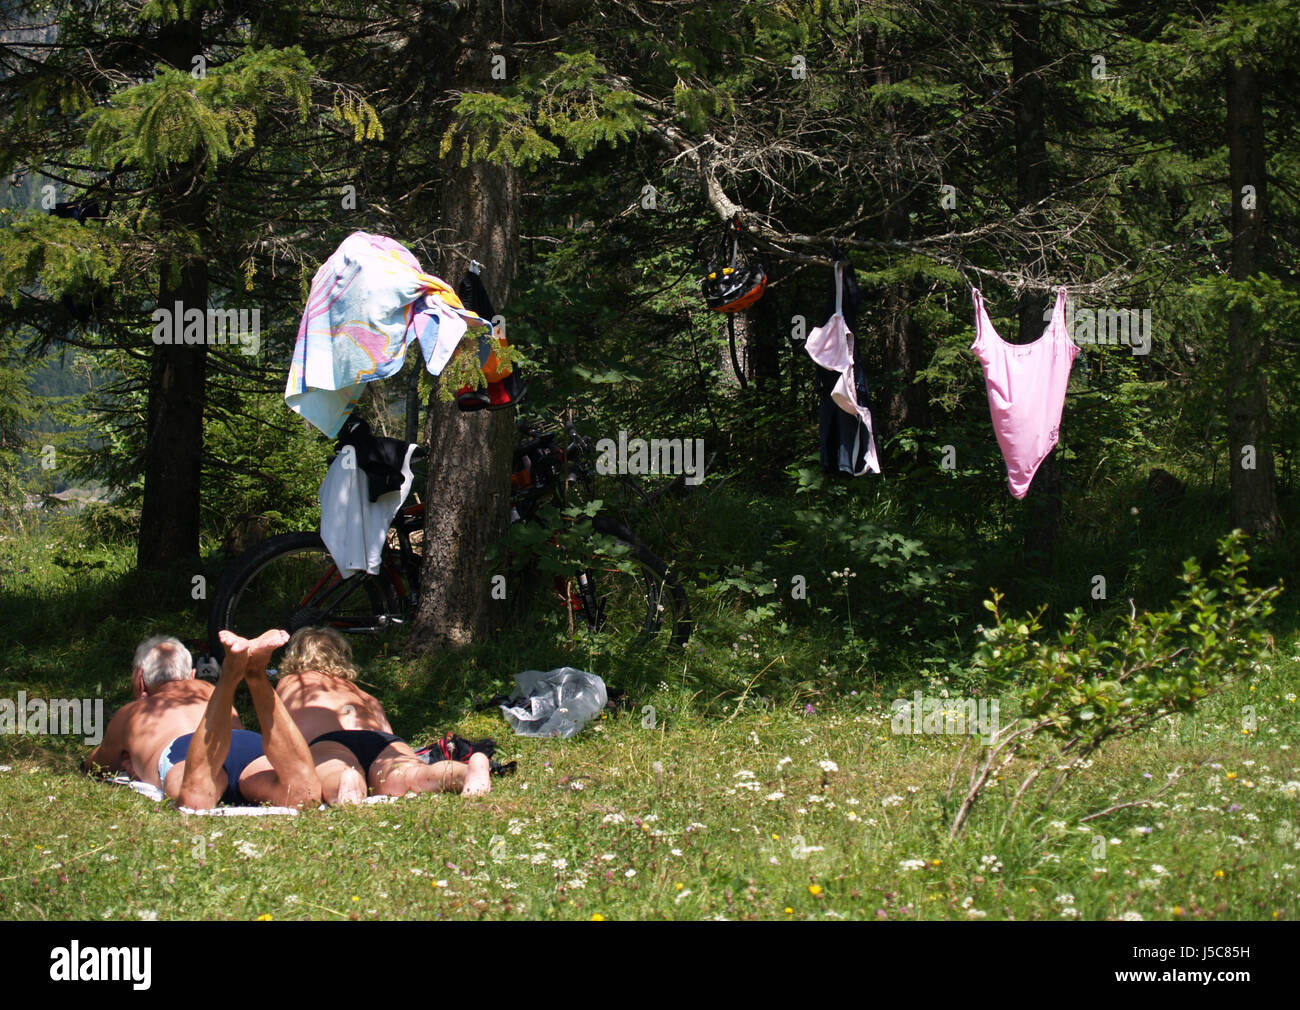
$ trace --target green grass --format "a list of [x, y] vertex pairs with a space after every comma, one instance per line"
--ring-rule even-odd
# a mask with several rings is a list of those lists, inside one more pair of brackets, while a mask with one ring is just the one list
[[[282, 818], [186, 818], [168, 807], [75, 774], [80, 740], [0, 736], [0, 868], [0, 917], [12, 919], [603, 918], [1107, 919], [1263, 919], [1296, 917], [1300, 748], [1295, 692], [1300, 679], [1300, 640], [1287, 636], [1251, 679], [1147, 734], [1106, 748], [1045, 813], [1007, 821], [1001, 788], [981, 801], [964, 836], [948, 840], [945, 790], [963, 742], [957, 737], [893, 735], [888, 700], [917, 681], [915, 671], [834, 658], [843, 645], [828, 622], [784, 633], [719, 604], [701, 608], [703, 631], [671, 664], [656, 656], [630, 661], [516, 636], [464, 653], [410, 659], [390, 647], [366, 655], [366, 678], [388, 707], [396, 729], [419, 741], [444, 729], [496, 737], [521, 769], [479, 802], [439, 795]], [[146, 583], [129, 574], [129, 548], [75, 549], [58, 531], [0, 543], [0, 697], [105, 695], [110, 707], [128, 700], [127, 667], [135, 642], [156, 630], [199, 636], [205, 611], [184, 586]], [[515, 739], [496, 712], [475, 712], [470, 699], [508, 687], [514, 671], [566, 664], [592, 669], [629, 692], [631, 712], [599, 722], [568, 742]], [[1080, 818], [1115, 804], [1154, 795], [1176, 768], [1185, 773], [1149, 807], [1130, 807], [1085, 824]], [[1255, 732], [1241, 731], [1245, 705], [1255, 708]]]
[[[1300, 861], [1295, 815], [1300, 741], [1275, 673], [1264, 673], [1255, 691], [1222, 698], [1220, 718], [1189, 719], [1099, 759], [1060, 809], [1037, 821], [1001, 830], [999, 799], [979, 811], [967, 835], [950, 844], [940, 817], [940, 791], [956, 754], [955, 740], [892, 736], [886, 712], [846, 699], [806, 714], [784, 710], [742, 713], [732, 720], [675, 718], [672, 697], [658, 698], [665, 720], [653, 731], [631, 717], [603, 721], [569, 742], [510, 741], [522, 769], [480, 802], [430, 795], [366, 808], [307, 812], [294, 819], [187, 818], [132, 793], [70, 774], [57, 759], [9, 745], [13, 770], [0, 774], [0, 915], [22, 919], [249, 918], [647, 918], [1059, 918], [1073, 908], [1081, 918], [1293, 918], [1297, 910], [1295, 864]], [[1188, 767], [1211, 757], [1215, 763], [1183, 779], [1152, 809], [1130, 809], [1085, 826], [1077, 818], [1121, 798], [1148, 795], [1174, 765]], [[1249, 698], [1261, 706], [1260, 734], [1244, 738], [1231, 724], [1231, 708]], [[461, 724], [468, 733], [499, 730], [496, 719], [480, 715]]]

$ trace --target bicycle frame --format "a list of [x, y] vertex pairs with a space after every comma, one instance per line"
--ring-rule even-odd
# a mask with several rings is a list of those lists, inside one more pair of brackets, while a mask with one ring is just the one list
[[[256, 589], [248, 596], [253, 610], [270, 607], [291, 631], [313, 624], [325, 624], [345, 633], [376, 634], [408, 621], [419, 609], [424, 559], [417, 531], [423, 532], [427, 504], [418, 502], [398, 509], [389, 527], [378, 570], [372, 575], [360, 570], [344, 577], [325, 551], [319, 537], [305, 532], [283, 535], [284, 543], [249, 550], [229, 580], [224, 579], [210, 618], [210, 634], [238, 619], [240, 600], [266, 567], [307, 551], [316, 553], [308, 569], [286, 583], [275, 578], [276, 568], [267, 579], [271, 594], [263, 604]], [[565, 513], [571, 501], [591, 500], [595, 475], [591, 462], [591, 443], [566, 424], [567, 444], [558, 440], [557, 433], [541, 433], [519, 426], [523, 436], [516, 448], [515, 473], [529, 479], [516, 481], [509, 499], [512, 521], [540, 526], [563, 551], [568, 562], [555, 577], [555, 601], [572, 626], [581, 621], [593, 633], [612, 625], [621, 629], [631, 626], [624, 603], [637, 595], [633, 587], [611, 585], [631, 570], [620, 560], [607, 565], [599, 548], [585, 555], [579, 542], [560, 539], [562, 532], [583, 516]], [[661, 625], [662, 602], [668, 598], [667, 566], [640, 543], [635, 533], [603, 512], [591, 518], [595, 532], [630, 546], [639, 562], [643, 594], [650, 607], [642, 631], [653, 635]], [[672, 590], [687, 605], [676, 580]], [[553, 518], [548, 505], [557, 507], [562, 515]], [[312, 583], [305, 593], [293, 587]]]
[[[410, 545], [410, 532], [421, 524], [424, 506], [420, 504], [401, 511], [411, 520], [404, 524], [396, 521], [395, 528], [401, 545], [400, 559], [413, 590], [408, 594], [400, 569], [391, 560], [391, 549], [386, 549], [382, 568], [383, 576], [372, 576], [363, 572], [356, 572], [345, 578], [332, 563], [315, 585], [311, 587], [299, 602], [299, 611], [309, 609], [319, 612], [319, 616], [329, 618], [334, 609], [346, 602], [368, 578], [386, 576], [393, 586], [403, 610], [397, 614], [386, 613], [381, 615], [377, 624], [368, 626], [332, 618], [329, 624], [334, 627], [344, 627], [351, 633], [377, 633], [384, 630], [390, 624], [403, 622], [405, 615], [404, 605], [409, 603], [412, 608], [418, 603], [419, 572], [414, 552]], [[326, 595], [317, 598], [323, 588]]]
[[[331, 602], [325, 613], [348, 598], [364, 578], [386, 578], [394, 588], [400, 609], [400, 613], [383, 615], [377, 627], [348, 627], [353, 632], [371, 633], [381, 631], [386, 624], [403, 622], [408, 614], [413, 613], [419, 602], [422, 558], [411, 545], [412, 534], [423, 529], [426, 505], [421, 502], [400, 508], [390, 528], [397, 538], [397, 547], [385, 546], [381, 575], [371, 576], [360, 573], [339, 582], [352, 585], [344, 594]], [[550, 449], [552, 468], [545, 486], [522, 488], [511, 495], [511, 505], [522, 522], [536, 522], [538, 509], [547, 501], [557, 505], [564, 505], [566, 484], [576, 479], [590, 490], [592, 472], [580, 462], [584, 446], [570, 429], [571, 445], [563, 451], [553, 448], [555, 434], [544, 434], [517, 447], [516, 452]], [[564, 599], [563, 605], [579, 613], [590, 631], [599, 631], [605, 623], [604, 607], [596, 592], [595, 575], [589, 567], [576, 574], [576, 591], [569, 591], [558, 584], [564, 580], [557, 576], [557, 588]], [[338, 578], [338, 570], [333, 565], [303, 601], [303, 606], [331, 577]]]
[[413, 610], [418, 604], [420, 592], [421, 560], [411, 545], [411, 534], [424, 528], [425, 503], [417, 503], [400, 509], [390, 528], [398, 537], [397, 564], [392, 560], [392, 548], [386, 548], [384, 568], [392, 582], [398, 598]]

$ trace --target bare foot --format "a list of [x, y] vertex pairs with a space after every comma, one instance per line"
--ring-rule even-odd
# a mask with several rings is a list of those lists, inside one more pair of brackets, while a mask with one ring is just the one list
[[365, 777], [357, 769], [347, 768], [341, 773], [338, 783], [337, 795], [334, 802], [335, 805], [352, 804], [361, 803], [366, 797], [368, 789]]
[[471, 755], [468, 764], [468, 770], [461, 794], [465, 796], [476, 796], [485, 795], [490, 792], [490, 763], [488, 757], [480, 752]]
[[243, 679], [248, 663], [249, 641], [227, 630], [221, 630], [218, 637], [224, 647], [225, 653], [222, 664], [220, 677], [232, 677], [237, 681]]
[[248, 666], [249, 672], [264, 673], [274, 652], [288, 642], [290, 635], [285, 631], [278, 628], [266, 631], [255, 639], [248, 642]]

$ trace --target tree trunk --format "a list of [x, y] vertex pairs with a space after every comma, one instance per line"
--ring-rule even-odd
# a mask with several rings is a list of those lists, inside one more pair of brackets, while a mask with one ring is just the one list
[[[1271, 539], [1280, 529], [1264, 370], [1267, 350], [1247, 307], [1234, 307], [1229, 311], [1227, 379], [1230, 495], [1231, 522], [1249, 534]], [[1253, 64], [1238, 65], [1230, 58], [1227, 67], [1227, 116], [1233, 245], [1231, 276], [1235, 281], [1247, 281], [1256, 271], [1262, 260], [1267, 202], [1263, 119], [1257, 69]], [[1256, 207], [1249, 209], [1243, 206], [1245, 186], [1254, 186]]]
[[420, 437], [419, 426], [419, 392], [420, 378], [423, 365], [419, 356], [415, 355], [409, 369], [406, 381], [404, 411], [404, 440], [408, 442], [418, 442]]
[[[513, 410], [465, 412], [439, 398], [436, 386], [430, 401], [427, 444], [430, 451], [421, 599], [414, 621], [411, 648], [422, 650], [438, 645], [466, 646], [505, 624], [509, 603], [492, 597], [492, 575], [486, 557], [488, 548], [505, 533], [509, 519], [510, 465], [514, 437]], [[446, 253], [439, 268], [443, 278], [455, 285], [472, 258], [484, 262], [484, 282], [498, 312], [506, 305], [518, 255], [519, 175], [514, 169], [476, 161], [452, 172], [444, 186], [441, 206]]]
[[[791, 330], [791, 321], [782, 297], [783, 288], [774, 288], [770, 283], [764, 294], [749, 310], [746, 331], [748, 364], [754, 385], [771, 396], [779, 389], [781, 378], [780, 352], [782, 343]], [[819, 325], [819, 320], [809, 325]]]
[[[189, 345], [174, 343], [154, 346], [148, 390], [147, 431], [144, 453], [144, 487], [136, 565], [141, 569], [166, 570], [197, 561], [199, 555], [200, 501], [207, 358], [206, 342]], [[160, 181], [159, 221], [162, 232], [184, 229], [202, 236], [206, 221], [207, 197], [198, 160], [174, 166]], [[158, 303], [172, 314], [178, 302], [185, 309], [195, 308], [204, 313], [204, 335], [209, 291], [207, 263], [202, 255], [185, 254], [180, 264], [161, 263]], [[174, 67], [189, 70], [192, 55], [202, 52], [198, 17], [165, 27], [160, 38], [160, 54]], [[181, 337], [182, 318], [173, 320], [172, 341]]]
[[[1040, 11], [1036, 2], [1017, 9], [1012, 16], [1012, 38], [1017, 186], [1017, 199], [1021, 207], [1035, 204], [1050, 195], [1050, 167], [1046, 150], [1044, 68], [1041, 46]], [[1028, 511], [1024, 545], [1026, 561], [1030, 569], [1041, 575], [1051, 571], [1055, 543], [1059, 537], [1062, 508], [1062, 485], [1056, 450], [1054, 447], [1037, 470], [1026, 498]], [[1026, 343], [1039, 338], [1044, 330], [1043, 312], [1048, 300], [1044, 294], [1030, 294], [1021, 299], [1018, 316], [1018, 343]], [[1042, 223], [1041, 214], [1034, 214], [1031, 219], [1036, 226]]]
[[[749, 341], [750, 321], [748, 312], [724, 314], [723, 323], [723, 343], [718, 356], [718, 365], [720, 376], [720, 386], [733, 391], [747, 386], [751, 373], [749, 358]], [[734, 363], [732, 353], [732, 326], [734, 326]]]
[[[925, 426], [928, 421], [928, 394], [925, 384], [917, 381], [916, 373], [921, 363], [921, 334], [912, 323], [910, 309], [914, 297], [909, 283], [901, 281], [888, 284], [882, 293], [880, 314], [881, 346], [884, 368], [883, 383], [873, 389], [878, 446], [890, 441], [904, 428]], [[880, 238], [905, 240], [910, 237], [909, 209], [903, 183], [906, 176], [901, 155], [894, 144], [890, 156], [891, 170], [883, 173], [886, 189], [885, 206], [880, 225]], [[895, 83], [905, 75], [894, 78], [887, 68], [890, 62], [888, 39], [883, 27], [876, 35], [876, 82], [881, 85]], [[883, 117], [886, 131], [891, 138], [898, 132], [894, 113], [886, 112]], [[866, 343], [866, 332], [856, 332], [858, 348]]]
[[884, 305], [883, 349], [885, 378], [878, 396], [884, 407], [883, 440], [890, 440], [906, 427], [925, 427], [928, 423], [928, 391], [925, 383], [917, 380], [916, 373], [921, 364], [923, 336], [913, 322], [910, 310], [913, 294], [910, 284], [899, 283], [889, 285], [885, 292]]
[[[144, 487], [136, 565], [141, 569], [166, 570], [199, 558], [200, 497], [207, 358], [207, 345], [179, 346], [173, 344], [154, 347], [148, 391], [147, 432], [144, 454]], [[173, 285], [164, 279], [160, 286], [159, 304], [171, 310], [178, 301], [185, 307], [207, 308], [207, 264], [199, 261], [183, 266], [179, 283]]]

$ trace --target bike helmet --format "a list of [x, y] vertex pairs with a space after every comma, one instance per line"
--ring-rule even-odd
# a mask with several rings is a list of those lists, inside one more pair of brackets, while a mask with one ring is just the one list
[[761, 263], [750, 266], [727, 267], [712, 271], [702, 280], [701, 289], [707, 305], [710, 309], [722, 312], [736, 312], [744, 310], [756, 302], [764, 294], [767, 278]]
[[[743, 264], [739, 246], [740, 225], [736, 221], [728, 229], [731, 239], [730, 265], [723, 267], [713, 266], [708, 274], [701, 282], [701, 292], [709, 309], [722, 312], [733, 313], [745, 310], [756, 302], [763, 294], [767, 283], [766, 274], [761, 264]], [[725, 237], [722, 250], [725, 256]]]

